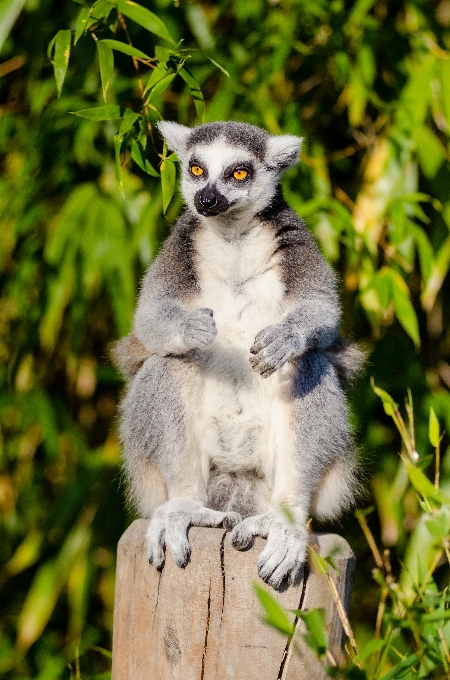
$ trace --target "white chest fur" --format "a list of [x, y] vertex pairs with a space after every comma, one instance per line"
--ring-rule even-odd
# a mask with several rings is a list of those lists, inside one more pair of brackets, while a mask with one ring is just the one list
[[280, 277], [279, 259], [273, 234], [265, 225], [257, 222], [243, 234], [233, 238], [225, 238], [221, 230], [209, 227], [203, 227], [196, 236], [195, 250], [197, 254], [196, 264], [201, 292], [200, 299], [195, 302], [200, 306], [209, 307], [213, 310], [218, 332], [217, 340], [219, 345], [245, 346], [247, 354], [257, 332], [266, 326], [280, 321], [283, 311], [284, 288]]
[[271, 435], [270, 426], [276, 402], [290, 372], [287, 366], [266, 380], [252, 371], [249, 361], [251, 347], [258, 332], [266, 327], [281, 322], [285, 312], [284, 291], [275, 240], [269, 228], [256, 222], [247, 232], [235, 238], [224, 238], [220, 230], [204, 226], [198, 232], [195, 244], [196, 266], [201, 293], [193, 302], [193, 306], [212, 308], [217, 327], [217, 338], [202, 354], [202, 384], [198, 402], [200, 431], [200, 444], [205, 456], [220, 469], [236, 472], [240, 469], [258, 469], [263, 472], [271, 458], [269, 451]]

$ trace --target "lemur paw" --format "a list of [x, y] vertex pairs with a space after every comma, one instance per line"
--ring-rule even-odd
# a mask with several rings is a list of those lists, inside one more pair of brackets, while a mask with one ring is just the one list
[[285, 579], [291, 585], [299, 582], [305, 560], [308, 538], [308, 534], [305, 526], [297, 525], [290, 527], [278, 513], [268, 512], [268, 513], [252, 517], [246, 518], [233, 529], [230, 536], [233, 547], [242, 550], [252, 543], [254, 536], [260, 536], [267, 539], [267, 543], [257, 560], [257, 564], [259, 576], [270, 585], [275, 588], [279, 587]]
[[213, 318], [213, 310], [206, 308], [198, 308], [189, 313], [188, 317], [182, 322], [182, 332], [184, 342], [191, 348], [197, 347], [198, 348], [205, 347], [213, 342], [217, 334], [217, 330], [215, 322]]
[[229, 531], [242, 520], [241, 516], [234, 512], [219, 512], [203, 506], [199, 502], [183, 499], [173, 499], [160, 506], [155, 510], [147, 531], [148, 559], [158, 570], [163, 567], [165, 559], [165, 546], [169, 548], [176, 564], [181, 567], [185, 567], [190, 558], [191, 550], [187, 535], [189, 526], [217, 527], [222, 526]]
[[300, 354], [304, 349], [303, 345], [304, 343], [300, 331], [285, 324], [281, 323], [275, 325], [269, 326], [262, 330], [256, 335], [254, 343], [250, 350], [251, 356], [249, 360], [254, 371], [259, 373], [264, 378], [268, 377], [281, 367], [291, 358]]

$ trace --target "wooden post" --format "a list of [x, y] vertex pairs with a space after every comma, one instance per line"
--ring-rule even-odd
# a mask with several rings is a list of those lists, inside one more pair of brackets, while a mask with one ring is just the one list
[[[232, 547], [224, 529], [190, 528], [189, 537], [192, 548], [191, 561], [184, 570], [175, 565], [168, 550], [162, 573], [147, 562], [145, 536], [148, 520], [136, 520], [122, 536], [118, 547], [113, 644], [113, 680], [320, 680], [326, 677], [323, 667], [302, 640], [302, 621], [296, 621], [296, 630], [291, 642], [262, 622], [262, 612], [251, 582], [263, 583], [257, 574], [256, 560], [266, 541], [258, 537], [251, 549], [239, 552]], [[301, 583], [294, 587], [282, 587], [277, 591], [267, 588], [285, 608], [306, 610], [312, 607], [322, 607], [326, 613], [328, 635], [332, 651], [339, 654], [343, 641], [343, 628], [325, 577], [310, 572], [306, 566]], [[330, 571], [344, 606], [348, 608], [355, 562], [354, 555], [344, 539], [333, 534], [316, 534], [312, 536], [322, 556], [332, 554], [339, 572]], [[302, 652], [293, 651], [294, 645]]]

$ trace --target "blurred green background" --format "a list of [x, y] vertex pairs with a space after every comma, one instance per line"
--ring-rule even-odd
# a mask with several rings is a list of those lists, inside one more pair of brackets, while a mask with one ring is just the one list
[[[444, 429], [450, 432], [450, 0], [231, 0], [205, 1], [141, 0], [163, 23], [145, 28], [125, 3], [101, 0], [93, 8], [79, 0], [0, 0], [0, 281], [0, 584], [1, 590], [0, 675], [8, 679], [90, 677], [109, 677], [116, 543], [132, 518], [125, 505], [115, 409], [123, 384], [109, 358], [108, 344], [129, 331], [139, 280], [182, 209], [170, 157], [160, 164], [166, 153], [153, 125], [161, 117], [190, 125], [203, 120], [240, 120], [259, 125], [271, 132], [305, 136], [301, 165], [287, 173], [283, 181], [286, 199], [305, 220], [339, 275], [346, 335], [363, 343], [369, 355], [366, 371], [350, 394], [356, 432], [366, 471], [368, 499], [376, 509], [367, 519], [380, 548], [389, 547], [394, 571], [398, 571], [421, 510], [415, 493], [398, 478], [399, 437], [370, 386], [369, 376], [402, 404], [409, 386], [415, 402], [416, 442], [422, 468], [435, 478], [428, 435], [428, 411], [432, 405]], [[355, 516], [349, 515], [332, 528], [347, 537], [359, 560], [350, 617], [358, 640], [364, 642], [373, 635], [379, 590], [372, 578], [373, 558]], [[450, 460], [447, 435], [442, 442], [442, 487], [450, 491]], [[136, 59], [106, 41], [114, 39], [141, 51], [145, 58]], [[438, 565], [437, 579], [442, 590], [449, 584], [448, 568]], [[107, 106], [109, 111], [75, 116], [68, 112]]]

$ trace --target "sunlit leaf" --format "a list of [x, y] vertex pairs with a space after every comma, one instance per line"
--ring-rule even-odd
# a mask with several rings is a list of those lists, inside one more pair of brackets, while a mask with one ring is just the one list
[[139, 58], [145, 60], [150, 60], [150, 57], [141, 51], [131, 46], [126, 43], [111, 39], [102, 39], [101, 43], [109, 48], [123, 53], [130, 56]]
[[0, 5], [0, 48], [2, 47], [4, 42], [25, 4], [26, 0], [3, 0]]
[[352, 25], [359, 26], [363, 20], [366, 15], [375, 3], [375, 0], [357, 0], [353, 5], [353, 6], [347, 20], [347, 25], [350, 26]]
[[74, 39], [74, 45], [76, 45], [79, 39], [83, 34], [86, 29], [90, 13], [90, 6], [83, 6], [78, 15], [76, 23]]
[[450, 263], [450, 236], [448, 236], [436, 254], [434, 264], [422, 295], [422, 303], [423, 307], [426, 311], [430, 311], [434, 305], [437, 296], [449, 271]]
[[124, 114], [122, 120], [119, 130], [119, 135], [124, 136], [133, 126], [136, 121], [140, 118], [140, 114], [135, 112], [130, 109], [126, 109]]
[[59, 30], [56, 36], [54, 46], [54, 58], [53, 63], [56, 82], [59, 96], [61, 94], [61, 90], [63, 85], [67, 70], [69, 61], [72, 35], [70, 30]]
[[115, 171], [116, 181], [118, 185], [120, 192], [124, 198], [124, 191], [122, 173], [122, 169], [121, 152], [123, 139], [118, 133], [114, 138], [115, 164]]
[[414, 308], [411, 302], [408, 289], [403, 279], [398, 273], [391, 269], [389, 275], [392, 287], [392, 296], [396, 315], [399, 321], [416, 346], [420, 346], [420, 337], [417, 316]]
[[146, 8], [130, 0], [118, 0], [117, 5], [118, 10], [123, 14], [134, 21], [148, 31], [172, 43], [174, 42], [167, 28], [160, 18]]
[[310, 648], [320, 657], [325, 655], [328, 645], [326, 630], [325, 613], [323, 609], [313, 608], [306, 612], [296, 611], [297, 615], [302, 619], [305, 624], [307, 631], [307, 633], [303, 635], [303, 638]]
[[428, 127], [424, 125], [415, 130], [414, 135], [420, 162], [424, 174], [429, 178], [434, 178], [442, 164], [446, 158], [446, 151], [437, 137]]
[[423, 229], [415, 224], [414, 229], [414, 238], [416, 243], [420, 264], [422, 276], [426, 283], [429, 279], [433, 268], [434, 260], [434, 252], [428, 237]]
[[375, 385], [373, 377], [371, 377], [371, 386], [373, 390], [378, 397], [382, 400], [384, 409], [387, 415], [392, 416], [394, 412], [398, 405], [387, 392], [383, 390]]
[[160, 79], [159, 79], [157, 83], [151, 88], [147, 101], [151, 101], [152, 98], [165, 91], [169, 86], [176, 76], [176, 74], [170, 74]]
[[433, 447], [437, 447], [439, 443], [440, 435], [439, 422], [437, 418], [433, 408], [431, 406], [430, 410], [429, 423], [429, 440]]
[[379, 652], [385, 647], [386, 643], [385, 640], [375, 639], [364, 644], [360, 651], [358, 655], [360, 662]]
[[176, 180], [176, 167], [174, 162], [168, 158], [162, 161], [160, 168], [161, 174], [162, 193], [163, 199], [163, 211], [166, 212], [174, 193]]
[[108, 106], [95, 107], [88, 109], [81, 110], [77, 111], [70, 111], [71, 114], [92, 120], [110, 120], [117, 119], [121, 118], [124, 112], [123, 108], [116, 105], [106, 105]]
[[100, 70], [104, 100], [106, 101], [106, 96], [110, 81], [113, 74], [114, 66], [114, 58], [112, 49], [104, 43], [107, 41], [97, 41], [97, 46], [99, 57]]
[[450, 503], [450, 498], [440, 490], [437, 490], [427, 477], [419, 468], [409, 461], [406, 458], [404, 462], [411, 483], [418, 493], [425, 499], [440, 505], [446, 503]]
[[39, 637], [48, 621], [75, 562], [86, 548], [90, 539], [90, 529], [82, 523], [67, 537], [56, 559], [44, 563], [36, 573], [21, 612], [18, 627], [18, 638], [17, 642], [18, 648], [24, 651]]
[[151, 73], [144, 90], [144, 94], [161, 80], [169, 74], [168, 69], [166, 64], [159, 62], [156, 67]]
[[309, 550], [309, 554], [313, 568], [315, 569], [317, 573], [322, 574], [326, 574], [328, 570], [328, 566], [327, 562], [324, 558], [320, 556], [318, 552], [310, 545], [308, 549]]
[[263, 609], [265, 614], [265, 621], [270, 625], [282, 633], [288, 635], [292, 635], [293, 627], [288, 617], [286, 612], [269, 592], [256, 583], [253, 583], [254, 590]]
[[418, 662], [419, 658], [417, 654], [412, 654], [394, 666], [394, 668], [389, 671], [380, 678], [380, 680], [394, 680], [395, 678], [399, 678], [404, 677], [404, 671], [413, 666]]

